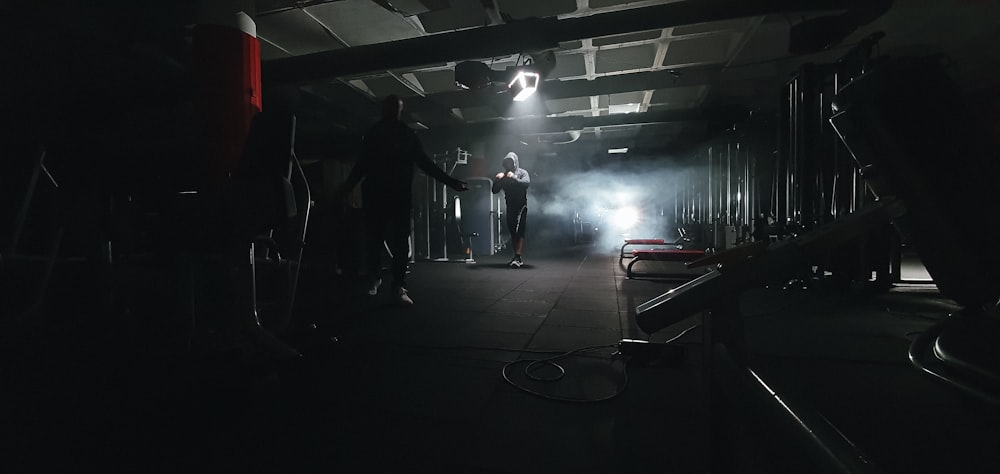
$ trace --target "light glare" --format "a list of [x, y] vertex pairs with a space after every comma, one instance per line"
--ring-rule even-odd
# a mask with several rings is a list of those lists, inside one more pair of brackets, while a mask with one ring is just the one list
[[615, 225], [622, 229], [628, 229], [637, 224], [639, 220], [639, 210], [633, 207], [628, 206], [626, 207], [622, 207], [617, 210], [614, 215], [614, 221]]
[[513, 101], [523, 101], [535, 93], [539, 80], [539, 76], [536, 72], [523, 71], [519, 71], [512, 81], [509, 84], [509, 89], [517, 89]]

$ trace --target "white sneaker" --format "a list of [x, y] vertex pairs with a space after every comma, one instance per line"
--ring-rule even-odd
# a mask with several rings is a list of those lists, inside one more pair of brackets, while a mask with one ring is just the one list
[[515, 259], [511, 261], [509, 265], [510, 267], [515, 269], [520, 268], [523, 264], [524, 263], [520, 260]]
[[382, 283], [382, 279], [378, 277], [374, 282], [372, 286], [368, 291], [369, 296], [374, 296], [378, 294], [378, 289]]
[[399, 306], [408, 307], [414, 304], [412, 299], [408, 296], [408, 292], [406, 288], [400, 287], [395, 288], [395, 301]]

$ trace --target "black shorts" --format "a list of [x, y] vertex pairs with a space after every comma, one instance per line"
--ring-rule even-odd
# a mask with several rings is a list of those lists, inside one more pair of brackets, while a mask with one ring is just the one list
[[523, 238], [525, 234], [527, 217], [527, 207], [526, 205], [517, 210], [508, 208], [507, 219], [508, 229], [512, 238]]

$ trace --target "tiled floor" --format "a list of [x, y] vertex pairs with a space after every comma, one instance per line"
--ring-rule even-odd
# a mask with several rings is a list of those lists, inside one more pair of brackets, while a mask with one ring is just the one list
[[[386, 308], [375, 317], [361, 313], [350, 329], [339, 335], [343, 347], [356, 347], [370, 341], [383, 346], [379, 361], [385, 376], [380, 387], [390, 393], [382, 404], [367, 399], [354, 401], [356, 410], [389, 411], [422, 421], [412, 428], [405, 469], [450, 471], [516, 472], [606, 472], [643, 471], [665, 467], [663, 456], [643, 453], [660, 451], [664, 418], [689, 416], [701, 406], [695, 369], [631, 369], [628, 389], [615, 401], [599, 403], [570, 403], [547, 400], [524, 393], [502, 380], [503, 365], [521, 358], [546, 357], [516, 350], [566, 351], [590, 346], [614, 344], [621, 339], [629, 322], [629, 310], [620, 311], [617, 264], [608, 256], [589, 256], [585, 251], [557, 258], [536, 259], [518, 270], [506, 268], [502, 257], [481, 257], [475, 266], [458, 263], [417, 263], [408, 279], [415, 307], [403, 309], [385, 307], [388, 295], [378, 295], [370, 305]], [[567, 373], [563, 381], [547, 384], [529, 381], [523, 374], [524, 364], [512, 367], [508, 377], [534, 390], [553, 396], [581, 399], [601, 399], [622, 390], [624, 379], [622, 360], [610, 360], [611, 348], [564, 362]], [[684, 471], [697, 470], [704, 462], [704, 437], [698, 436], [701, 428], [694, 422], [668, 436], [678, 449], [668, 464]], [[671, 384], [688, 387], [672, 407], [642, 408], [656, 397], [637, 391], [664, 389]], [[671, 287], [662, 282], [645, 282], [647, 292], [658, 294]], [[373, 366], [367, 363], [360, 379], [367, 377]], [[454, 423], [447, 429], [435, 430], [441, 422]], [[356, 450], [372, 449], [366, 440]], [[334, 360], [335, 367], [351, 361]], [[382, 439], [383, 433], [372, 433], [373, 438]]]
[[[8, 430], [11, 472], [54, 470], [156, 472], [706, 472], [708, 406], [700, 378], [699, 330], [689, 331], [678, 341], [693, 349], [685, 365], [673, 368], [628, 366], [626, 387], [624, 365], [608, 348], [563, 361], [565, 377], [555, 384], [527, 380], [520, 362], [507, 370], [508, 378], [530, 390], [556, 397], [595, 400], [625, 390], [613, 400], [591, 404], [555, 401], [530, 394], [505, 382], [502, 370], [512, 361], [550, 356], [531, 351], [562, 351], [615, 343], [624, 337], [666, 340], [701, 322], [697, 314], [652, 335], [641, 334], [635, 323], [635, 307], [681, 282], [627, 279], [613, 254], [576, 249], [546, 258], [533, 257], [519, 271], [506, 268], [502, 257], [480, 257], [477, 264], [420, 262], [414, 265], [408, 281], [415, 307], [395, 308], [384, 291], [374, 298], [348, 279], [303, 273], [300, 315], [321, 330], [289, 336], [305, 356], [296, 363], [275, 365], [253, 353], [188, 351], [178, 346], [165, 353], [150, 334], [122, 333], [129, 320], [68, 327], [57, 333], [5, 332], [2, 347], [7, 401], [0, 424]], [[884, 293], [816, 288], [806, 290], [756, 289], [740, 297], [756, 370], [776, 389], [801, 396], [837, 426], [887, 472], [974, 471], [980, 465], [996, 465], [1000, 434], [998, 416], [912, 369], [905, 360], [908, 341], [956, 307], [924, 285]], [[747, 431], [746, 446], [759, 446], [770, 434]]]

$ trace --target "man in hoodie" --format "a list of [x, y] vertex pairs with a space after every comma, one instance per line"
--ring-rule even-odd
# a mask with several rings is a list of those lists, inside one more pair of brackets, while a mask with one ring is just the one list
[[465, 182], [451, 177], [435, 164], [427, 155], [414, 131], [401, 121], [403, 102], [397, 95], [390, 95], [384, 99], [382, 106], [382, 119], [367, 131], [363, 139], [362, 155], [352, 170], [341, 191], [341, 196], [346, 196], [363, 177], [362, 195], [366, 224], [367, 261], [372, 282], [369, 294], [375, 295], [381, 283], [381, 254], [384, 241], [392, 255], [393, 297], [400, 306], [411, 306], [413, 302], [406, 289], [405, 278], [408, 260], [410, 223], [412, 204], [412, 184], [414, 177], [414, 165], [418, 166], [430, 176], [458, 191], [468, 190]]
[[509, 152], [503, 160], [504, 172], [496, 174], [491, 190], [495, 194], [503, 190], [505, 195], [507, 214], [507, 222], [512, 244], [514, 251], [514, 256], [508, 264], [511, 268], [520, 268], [523, 264], [522, 255], [527, 216], [527, 190], [530, 183], [529, 171], [519, 167], [517, 153]]

